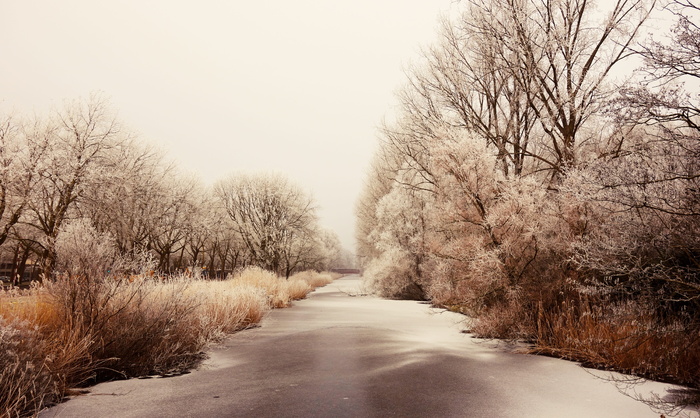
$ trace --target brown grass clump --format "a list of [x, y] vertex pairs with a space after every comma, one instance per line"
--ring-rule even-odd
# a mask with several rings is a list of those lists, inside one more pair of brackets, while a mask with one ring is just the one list
[[81, 380], [87, 380], [92, 374], [95, 364], [89, 350], [93, 343], [89, 337], [79, 335], [75, 330], [62, 324], [59, 314], [60, 309], [45, 289], [34, 288], [24, 291], [14, 289], [0, 293], [0, 359], [5, 366], [0, 377], [0, 390], [6, 396], [0, 404], [1, 416], [21, 416], [34, 414], [41, 407], [59, 400], [70, 386]]
[[521, 339], [528, 339], [531, 335], [531, 331], [528, 321], [522, 321], [526, 315], [523, 311], [523, 306], [518, 300], [508, 299], [497, 304], [489, 309], [486, 309], [479, 313], [475, 320], [472, 321], [471, 330], [474, 334], [482, 338], [500, 338], [512, 340]]
[[248, 328], [260, 322], [268, 312], [270, 308], [264, 295], [259, 288], [246, 286], [236, 286], [234, 309], [240, 312], [243, 319], [232, 331]]
[[302, 280], [306, 282], [310, 286], [313, 288], [321, 287], [326, 285], [337, 279], [339, 275], [335, 275], [335, 277], [333, 273], [326, 273], [328, 272], [321, 273], [310, 270], [300, 272], [290, 276], [289, 280]]
[[241, 283], [237, 283], [233, 280], [229, 280], [217, 282], [197, 281], [192, 282], [186, 292], [193, 294], [196, 301], [196, 308], [194, 313], [199, 323], [198, 327], [205, 331], [203, 336], [207, 341], [219, 340], [227, 334], [249, 327], [259, 322], [270, 309], [267, 296], [264, 290], [259, 287]]
[[29, 323], [17, 320], [10, 322], [0, 317], [0, 381], [0, 389], [3, 393], [0, 397], [0, 417], [22, 416], [25, 411], [37, 411], [45, 404], [56, 400], [60, 397], [60, 393], [47, 365], [47, 348], [45, 342], [37, 330], [32, 328]]
[[201, 351], [206, 343], [205, 335], [207, 331], [200, 327], [195, 318], [196, 300], [187, 294], [188, 282], [178, 280], [162, 283], [157, 280], [143, 280], [142, 283], [123, 285], [103, 308], [103, 319], [96, 322], [98, 326], [90, 328], [90, 332], [96, 333], [102, 343], [96, 350], [96, 356], [107, 361], [106, 365], [109, 369], [99, 370], [97, 379], [138, 376], [149, 374], [162, 374], [177, 373], [192, 367], [201, 359]]
[[320, 273], [313, 271], [306, 271], [294, 274], [287, 279], [277, 276], [273, 273], [257, 267], [248, 267], [239, 273], [232, 279], [235, 284], [240, 285], [247, 285], [263, 289], [268, 298], [272, 308], [280, 308], [289, 306], [291, 301], [305, 298], [311, 291], [317, 287], [325, 286], [335, 279], [330, 273]]
[[262, 289], [267, 297], [272, 308], [280, 308], [287, 307], [291, 299], [286, 285], [284, 279], [278, 277], [273, 273], [258, 267], [248, 267], [236, 275], [232, 280], [238, 285], [246, 285]]
[[605, 304], [593, 303], [585, 301], [563, 303], [556, 309], [540, 312], [538, 322], [537, 348], [535, 352], [583, 362], [585, 366], [614, 370], [663, 381], [668, 381], [697, 387], [700, 383], [700, 334], [697, 329], [676, 318], [664, 323], [642, 306], [632, 302], [621, 302]]
[[298, 279], [294, 279], [290, 277], [287, 281], [286, 285], [287, 287], [287, 291], [291, 300], [297, 300], [304, 299], [313, 289], [306, 281]]

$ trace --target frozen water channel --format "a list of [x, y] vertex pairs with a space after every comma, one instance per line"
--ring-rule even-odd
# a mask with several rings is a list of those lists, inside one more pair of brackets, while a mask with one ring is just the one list
[[[210, 358], [196, 371], [179, 377], [109, 382], [92, 387], [90, 394], [78, 397], [42, 413], [42, 417], [356, 417], [660, 417], [646, 405], [620, 393], [614, 385], [573, 363], [546, 357], [517, 354], [495, 343], [472, 338], [462, 332], [461, 316], [412, 301], [392, 301], [359, 295], [359, 277], [350, 275], [316, 291], [307, 299], [296, 303], [290, 308], [273, 311], [258, 328], [237, 333], [210, 353]], [[642, 388], [664, 395], [668, 385], [650, 382]]]

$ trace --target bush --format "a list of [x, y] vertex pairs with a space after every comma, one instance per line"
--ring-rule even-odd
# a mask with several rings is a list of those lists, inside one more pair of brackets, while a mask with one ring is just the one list
[[[373, 244], [364, 274], [368, 287], [383, 296], [420, 298], [406, 290], [419, 285], [434, 304], [471, 316], [471, 331], [482, 337], [523, 339], [536, 345], [537, 351], [644, 376], [700, 387], [700, 309], [699, 178], [697, 174], [697, 138], [688, 144], [672, 144], [642, 136], [624, 152], [587, 162], [547, 184], [538, 175], [514, 176], [503, 175], [492, 152], [468, 137], [426, 143], [425, 165], [429, 168], [429, 184], [411, 178], [404, 166], [395, 173], [397, 179], [374, 204], [373, 229], [362, 238]], [[431, 191], [427, 194], [416, 191], [423, 188]]]
[[325, 285], [331, 282], [334, 278], [329, 274], [323, 274], [312, 271], [306, 271], [294, 274], [287, 279], [277, 276], [273, 273], [258, 267], [248, 267], [240, 272], [232, 278], [233, 282], [239, 285], [247, 285], [259, 288], [264, 289], [272, 308], [288, 307], [291, 301], [305, 298], [314, 288]]
[[424, 292], [418, 283], [419, 279], [416, 274], [417, 267], [412, 259], [411, 255], [407, 252], [398, 248], [386, 249], [377, 259], [372, 259], [366, 268], [363, 277], [365, 284], [370, 291], [385, 297], [396, 299], [416, 299], [420, 300], [424, 298]]

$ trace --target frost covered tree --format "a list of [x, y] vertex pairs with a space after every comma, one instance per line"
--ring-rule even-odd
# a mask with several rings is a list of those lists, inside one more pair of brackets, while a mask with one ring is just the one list
[[381, 147], [375, 155], [367, 173], [364, 185], [355, 207], [356, 223], [356, 229], [355, 233], [356, 245], [360, 267], [364, 267], [370, 260], [380, 255], [374, 241], [370, 237], [370, 233], [377, 227], [378, 223], [376, 215], [376, 206], [381, 198], [391, 190], [393, 179], [396, 175], [396, 168], [391, 162], [390, 154], [387, 147]]
[[44, 137], [49, 134], [47, 127], [38, 123], [33, 126], [6, 115], [0, 122], [0, 247], [4, 244], [11, 235], [13, 227], [21, 220], [27, 206], [33, 189], [37, 174], [36, 168], [39, 161], [45, 154], [48, 144]]
[[239, 174], [219, 182], [215, 187], [215, 193], [223, 204], [236, 232], [240, 236], [248, 251], [254, 264], [277, 273], [287, 275], [311, 254], [309, 244], [315, 233], [317, 218], [312, 198], [300, 188], [279, 175], [249, 175]]
[[46, 127], [39, 130], [38, 147], [47, 150], [36, 163], [33, 190], [27, 206], [28, 217], [27, 224], [41, 232], [41, 238], [30, 243], [40, 254], [45, 275], [50, 276], [56, 261], [55, 240], [60, 229], [91, 184], [99, 183], [99, 178], [103, 171], [110, 153], [121, 145], [127, 136], [120, 126], [116, 118], [112, 115], [105, 99], [97, 95], [93, 95], [89, 99], [66, 104], [65, 108], [56, 111], [44, 122], [36, 122], [40, 126], [45, 123]]
[[318, 243], [320, 257], [317, 270], [327, 271], [333, 268], [342, 268], [344, 263], [343, 258], [344, 247], [343, 248], [339, 238], [335, 232], [325, 229], [321, 229], [318, 234], [319, 245]]
[[[181, 266], [182, 254], [186, 249], [186, 240], [199, 215], [198, 206], [200, 202], [198, 194], [198, 183], [193, 179], [177, 177], [168, 178], [161, 189], [151, 191], [157, 198], [154, 203], [154, 213], [153, 222], [150, 226], [148, 236], [148, 249], [156, 253], [158, 260], [157, 270], [164, 272], [171, 272], [172, 267], [182, 270], [189, 266]], [[179, 252], [181, 257], [176, 257]]]
[[487, 13], [493, 12], [492, 8], [484, 10], [485, 5], [469, 3], [467, 11], [458, 19], [444, 22], [440, 34], [440, 42], [425, 51], [426, 65], [412, 69], [408, 87], [401, 93], [401, 102], [410, 119], [422, 121], [423, 134], [434, 135], [434, 123], [426, 125], [425, 120], [435, 119], [454, 127], [461, 127], [478, 134], [493, 147], [504, 173], [518, 175], [523, 172], [526, 158], [529, 154], [530, 136], [535, 125], [533, 109], [529, 105], [524, 87], [529, 80], [516, 81], [517, 74], [513, 68], [520, 56], [508, 50], [509, 46], [502, 41], [503, 35], [496, 32]]
[[207, 237], [214, 233], [206, 228], [207, 221], [205, 213], [212, 205], [206, 201], [206, 192], [201, 184], [183, 175], [164, 159], [161, 153], [135, 141], [128, 141], [112, 151], [107, 159], [103, 162], [99, 180], [86, 189], [77, 211], [79, 216], [89, 219], [97, 230], [112, 236], [120, 253], [126, 254], [150, 251], [157, 261], [157, 268], [162, 272], [170, 272], [174, 269], [184, 269], [200, 261]]
[[102, 233], [108, 233], [112, 236], [119, 251], [124, 254], [146, 249], [153, 225], [159, 221], [159, 213], [155, 210], [166, 191], [167, 179], [177, 175], [173, 167], [166, 163], [162, 154], [134, 140], [125, 143], [110, 154], [99, 182], [93, 184], [86, 192], [82, 203], [79, 207], [80, 216], [90, 219], [94, 227]]
[[700, 78], [699, 7], [695, 1], [673, 0], [665, 8], [676, 17], [676, 24], [663, 42], [652, 37], [637, 48], [645, 63], [639, 70], [641, 81], [621, 89], [620, 97], [610, 106], [624, 135], [617, 140], [616, 146], [592, 163], [571, 174], [569, 189], [575, 189], [595, 204], [602, 215], [589, 235], [579, 246], [577, 260], [583, 268], [589, 269], [611, 291], [636, 296], [646, 304], [673, 316], [682, 312], [700, 312], [700, 285], [698, 281], [698, 232], [700, 225], [700, 109], [697, 82]]
[[[622, 97], [619, 102], [625, 109], [620, 109], [630, 122], [664, 124], [671, 122], [673, 128], [680, 126], [688, 129], [677, 132], [681, 134], [700, 131], [700, 98], [697, 86], [700, 79], [700, 40], [700, 4], [694, 0], [671, 0], [665, 9], [673, 14], [676, 21], [669, 34], [665, 34], [663, 41], [652, 37], [638, 47], [637, 52], [644, 60], [644, 65], [640, 70], [643, 76], [642, 80], [638, 85], [629, 86], [622, 90]], [[674, 136], [674, 132], [668, 131], [665, 135]]]
[[185, 246], [183, 250], [184, 260], [179, 264], [195, 268], [207, 267], [211, 264], [209, 260], [212, 256], [208, 251], [209, 245], [215, 234], [215, 229], [221, 225], [214, 219], [213, 200], [213, 196], [201, 186], [193, 197], [194, 200], [192, 216], [187, 223], [185, 239]]
[[[401, 113], [382, 130], [382, 145], [358, 206], [358, 241], [369, 274], [380, 282], [397, 283], [395, 277], [420, 283], [424, 295], [448, 304], [468, 307], [475, 313], [506, 305], [520, 312], [512, 317], [532, 322], [538, 301], [553, 295], [573, 273], [567, 261], [574, 249], [570, 244], [588, 232], [586, 202], [569, 201], [568, 195], [557, 191], [573, 168], [593, 162], [614, 129], [601, 123], [607, 116], [601, 111], [614, 94], [609, 81], [611, 72], [634, 51], [630, 48], [655, 2], [640, 0], [622, 0], [599, 6], [580, 0], [548, 2], [493, 0], [485, 2], [467, 1], [462, 16], [444, 24], [439, 43], [426, 51], [426, 65], [414, 67], [400, 96]], [[398, 219], [419, 214], [408, 229]]]
[[566, 169], [575, 165], [577, 149], [598, 136], [599, 132], [590, 125], [614, 90], [608, 82], [611, 72], [633, 52], [630, 47], [655, 3], [650, 0], [618, 0], [612, 3], [596, 5], [586, 0], [567, 0], [548, 2], [524, 0], [467, 1], [462, 17], [445, 23], [440, 43], [426, 51], [427, 65], [415, 67], [401, 98], [403, 117], [397, 126], [388, 130], [397, 134], [386, 137], [419, 170], [427, 166], [421, 159], [430, 151], [425, 149], [423, 138], [438, 135], [440, 127], [460, 127], [477, 134], [487, 142], [497, 156], [503, 173], [516, 175], [545, 171], [553, 179], [561, 178]]
[[118, 256], [127, 259], [140, 256], [155, 260], [154, 268], [163, 273], [177, 273], [192, 268], [208, 270], [221, 277], [242, 266], [256, 264], [286, 276], [301, 268], [326, 269], [339, 257], [339, 243], [336, 235], [319, 227], [312, 197], [280, 176], [239, 176], [220, 182], [215, 191], [206, 188], [195, 179], [184, 176], [158, 152], [122, 127], [102, 95], [95, 94], [84, 100], [73, 101], [45, 116], [37, 116], [31, 121], [3, 116], [0, 120], [0, 249], [3, 265], [13, 264], [12, 277], [21, 276], [25, 265], [36, 264], [48, 279], [53, 277], [57, 260], [56, 240], [66, 224], [79, 224], [101, 237], [108, 237]]
[[[357, 206], [357, 240], [366, 282], [373, 290], [388, 296], [427, 298], [438, 305], [471, 315], [471, 331], [486, 337], [527, 338], [541, 351], [642, 375], [673, 379], [697, 388], [700, 381], [698, 370], [700, 298], [699, 262], [700, 210], [700, 126], [697, 91], [700, 11], [695, 0], [669, 0], [678, 22], [664, 43], [655, 38], [636, 46], [637, 36], [655, 4], [653, 0], [620, 0], [596, 5], [586, 0], [537, 1], [527, 0], [466, 1], [464, 15], [445, 24], [440, 42], [426, 52], [426, 65], [414, 67], [400, 97], [400, 114], [381, 130], [381, 143]], [[618, 64], [634, 54], [643, 58], [642, 83], [615, 88], [612, 75], [636, 79]]]
[[426, 299], [426, 292], [422, 278], [422, 267], [427, 254], [425, 247], [428, 230], [428, 207], [432, 201], [429, 193], [396, 183], [393, 188], [378, 201], [375, 210], [376, 223], [368, 237], [380, 255], [369, 262], [366, 266], [365, 275], [370, 282], [370, 287], [386, 296], [398, 298]]
[[235, 229], [235, 226], [221, 203], [214, 196], [211, 216], [212, 228], [207, 244], [206, 250], [209, 256], [208, 269], [211, 274], [224, 278], [226, 274], [233, 271], [239, 267], [251, 264], [250, 256], [247, 251], [242, 239]]

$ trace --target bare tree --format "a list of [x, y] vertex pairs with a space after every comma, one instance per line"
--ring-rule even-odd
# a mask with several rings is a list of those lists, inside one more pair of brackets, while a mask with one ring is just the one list
[[424, 169], [427, 151], [423, 139], [440, 136], [440, 128], [462, 128], [480, 135], [492, 146], [505, 174], [520, 174], [547, 169], [552, 179], [560, 179], [566, 170], [575, 165], [577, 146], [590, 138], [581, 136], [590, 119], [595, 116], [614, 91], [607, 83], [612, 70], [632, 53], [631, 45], [654, 5], [654, 0], [618, 0], [599, 9], [588, 0], [534, 1], [528, 0], [467, 1], [466, 10], [459, 20], [445, 23], [440, 43], [426, 52], [427, 66], [415, 68], [402, 95], [403, 117], [386, 137], [417, 170]]
[[216, 193], [223, 203], [236, 231], [241, 237], [255, 264], [263, 268], [282, 274], [288, 275], [307, 253], [308, 248], [305, 242], [313, 233], [316, 220], [315, 210], [312, 199], [298, 187], [288, 182], [285, 178], [278, 175], [236, 175], [218, 183], [215, 188]]
[[700, 310], [699, 264], [697, 231], [700, 227], [700, 102], [697, 98], [697, 88], [688, 90], [684, 83], [697, 81], [700, 77], [700, 30], [696, 20], [700, 18], [700, 8], [694, 0], [672, 0], [667, 7], [678, 19], [665, 43], [652, 39], [638, 47], [638, 52], [644, 59], [644, 66], [640, 69], [645, 81], [624, 88], [612, 107], [618, 122], [625, 127], [625, 137], [613, 151], [592, 163], [575, 178], [576, 188], [585, 188], [589, 194], [586, 198], [596, 202], [600, 210], [607, 214], [605, 221], [593, 228], [592, 235], [579, 246], [578, 263], [603, 277], [602, 282], [615, 288], [617, 292], [635, 294], [647, 304], [669, 312], [671, 317]]
[[[664, 41], [652, 39], [640, 45], [637, 51], [644, 59], [645, 66], [641, 69], [646, 77], [640, 85], [623, 89], [621, 104], [630, 108], [625, 115], [646, 123], [653, 122], [661, 123], [668, 122], [676, 122], [675, 127], [679, 125], [697, 133], [700, 129], [700, 101], [698, 97], [697, 83], [700, 79], [700, 10], [700, 4], [694, 0], [671, 0], [666, 7], [677, 19], [668, 39]], [[690, 92], [686, 87], [690, 84]]]
[[471, 4], [459, 20], [443, 22], [440, 43], [426, 51], [427, 65], [425, 69], [417, 68], [411, 75], [409, 89], [402, 93], [402, 104], [411, 118], [438, 118], [453, 127], [460, 127], [478, 134], [494, 147], [504, 173], [518, 175], [523, 172], [525, 159], [529, 154], [529, 142], [534, 123], [534, 111], [528, 104], [525, 89], [531, 80], [516, 81], [514, 67], [519, 64], [518, 59], [502, 40], [503, 34], [498, 33], [489, 24], [491, 17], [480, 5]]
[[187, 231], [185, 239], [185, 246], [186, 260], [183, 264], [196, 268], [206, 267], [207, 256], [211, 257], [211, 254], [207, 254], [207, 246], [215, 235], [215, 228], [219, 226], [218, 222], [214, 219], [212, 207], [212, 199], [202, 187], [194, 197], [192, 217], [187, 223]]
[[0, 246], [2, 246], [10, 236], [13, 228], [20, 220], [25, 211], [31, 195], [37, 174], [36, 168], [39, 161], [46, 151], [47, 143], [45, 136], [49, 134], [45, 126], [29, 126], [10, 117], [6, 117], [0, 121]]
[[236, 231], [232, 221], [220, 201], [215, 196], [212, 200], [212, 229], [207, 241], [207, 245], [206, 250], [209, 256], [208, 267], [210, 274], [220, 278], [224, 277], [229, 273], [241, 266], [246, 265], [250, 263], [250, 257], [240, 236]]
[[524, 7], [511, 0], [505, 0], [508, 4], [507, 8], [510, 30], [516, 40], [512, 50], [521, 56], [524, 65], [518, 67], [524, 76], [515, 78], [524, 86], [530, 105], [536, 113], [541, 127], [550, 140], [548, 146], [553, 158], [549, 163], [558, 174], [574, 164], [578, 135], [587, 120], [601, 108], [601, 98], [611, 95], [605, 82], [613, 68], [631, 54], [630, 46], [654, 6], [654, 2], [645, 0], [618, 0], [602, 10], [603, 18], [599, 19], [593, 3], [586, 0], [568, 0], [538, 3], [533, 7]]
[[104, 168], [100, 173], [99, 181], [91, 184], [84, 194], [83, 201], [78, 207], [80, 216], [89, 218], [96, 229], [102, 233], [109, 233], [113, 238], [120, 253], [126, 254], [147, 248], [151, 230], [154, 223], [158, 222], [158, 213], [156, 209], [167, 190], [166, 181], [176, 174], [173, 167], [164, 161], [162, 154], [135, 141], [129, 141], [112, 150], [104, 162]]
[[124, 136], [115, 117], [110, 114], [106, 100], [98, 95], [93, 95], [87, 100], [70, 103], [62, 110], [56, 111], [48, 122], [49, 127], [40, 139], [46, 142], [38, 146], [48, 150], [36, 164], [36, 181], [32, 196], [27, 206], [29, 214], [28, 224], [42, 232], [43, 238], [32, 243], [40, 253], [45, 275], [51, 275], [56, 261], [55, 240], [62, 225], [76, 204], [82, 197], [89, 183], [97, 179], [109, 152], [123, 142]]
[[186, 240], [197, 217], [197, 207], [199, 203], [196, 198], [196, 193], [199, 185], [192, 179], [175, 178], [167, 179], [159, 190], [150, 192], [157, 196], [154, 207], [154, 216], [148, 232], [148, 249], [156, 253], [158, 257], [158, 270], [165, 272], [170, 272], [172, 267], [183, 269], [188, 266], [182, 266], [182, 255], [174, 261], [171, 257], [176, 254], [184, 252], [186, 248]]

